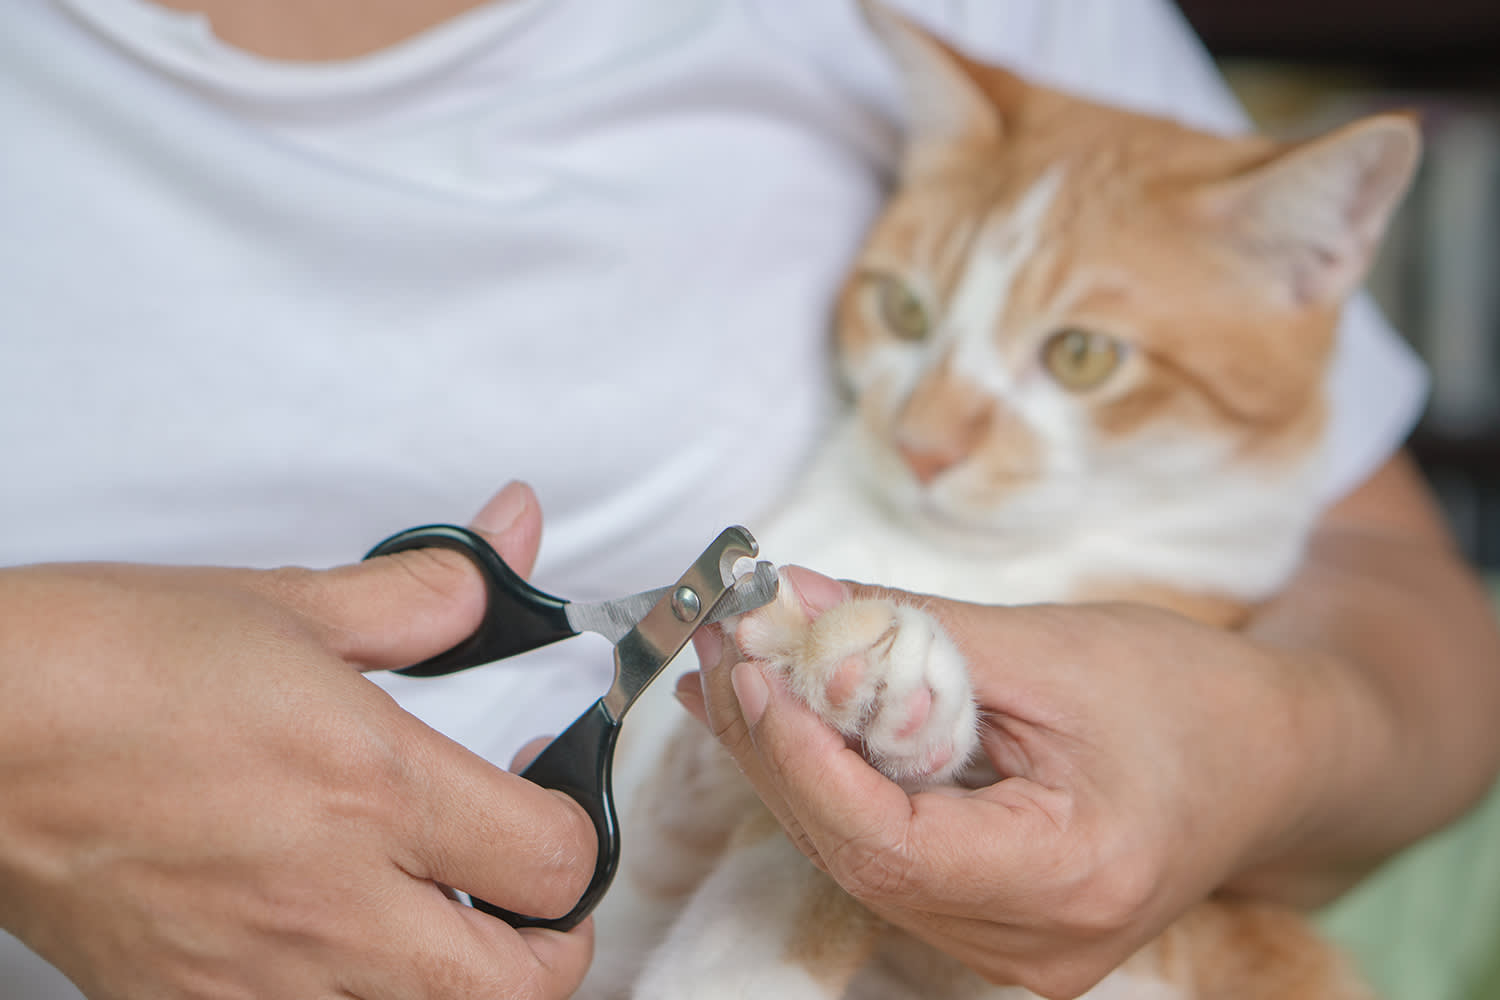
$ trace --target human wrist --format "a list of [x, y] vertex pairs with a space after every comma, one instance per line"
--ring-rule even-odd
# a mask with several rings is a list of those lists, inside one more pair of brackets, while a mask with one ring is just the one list
[[1396, 714], [1366, 672], [1346, 657], [1319, 651], [1286, 648], [1275, 643], [1251, 640], [1266, 657], [1285, 722], [1277, 737], [1286, 741], [1274, 755], [1282, 763], [1274, 779], [1276, 810], [1223, 888], [1227, 891], [1307, 907], [1319, 906], [1333, 899], [1374, 866], [1382, 856], [1377, 837], [1366, 839], [1367, 817], [1379, 824], [1370, 792], [1398, 759], [1399, 727]]

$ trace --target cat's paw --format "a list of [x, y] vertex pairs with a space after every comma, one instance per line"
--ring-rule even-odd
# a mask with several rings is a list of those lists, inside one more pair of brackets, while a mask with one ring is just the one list
[[978, 746], [978, 715], [965, 662], [951, 638], [934, 617], [921, 609], [884, 599], [850, 600], [813, 616], [784, 572], [778, 598], [767, 607], [742, 618], [734, 631], [737, 643], [746, 656], [772, 664], [785, 678], [789, 688], [836, 730], [858, 741], [866, 759], [888, 776], [910, 788], [947, 782], [962, 770]]

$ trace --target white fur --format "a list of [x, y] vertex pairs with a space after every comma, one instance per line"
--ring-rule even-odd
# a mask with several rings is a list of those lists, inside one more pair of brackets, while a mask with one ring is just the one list
[[785, 837], [772, 836], [729, 854], [689, 902], [650, 962], [631, 996], [642, 1000], [720, 1000], [760, 998], [779, 1000], [828, 1000], [827, 988], [801, 968], [784, 961], [814, 870]]
[[[829, 441], [809, 477], [774, 522], [757, 531], [765, 553], [779, 560], [802, 562], [836, 575], [875, 580], [911, 590], [992, 603], [1020, 603], [1066, 599], [1078, 579], [1108, 569], [1139, 572], [1189, 588], [1251, 597], [1277, 585], [1294, 564], [1302, 528], [1311, 515], [1286, 501], [1288, 484], [1215, 477], [1188, 494], [1157, 496], [1122, 490], [1089, 519], [1036, 517], [1022, 539], [964, 531], [947, 531], [892, 508], [890, 498], [872, 485], [856, 439], [864, 433], [851, 418]], [[642, 900], [617, 886], [600, 911], [600, 968], [580, 997], [624, 996], [598, 987], [601, 982], [616, 986], [633, 978], [631, 962], [657, 939], [648, 971], [629, 995], [645, 1000], [803, 1000], [830, 1000], [831, 994], [796, 964], [782, 961], [809, 867], [784, 838], [772, 838], [757, 847], [728, 854], [660, 939], [674, 908]], [[893, 640], [864, 698], [898, 706], [913, 683], [928, 683], [969, 707], [957, 650], [932, 656], [931, 647], [949, 641], [918, 608], [886, 609], [897, 616], [902, 646]], [[797, 676], [805, 697], [817, 707], [818, 674], [846, 654], [879, 645], [870, 637], [886, 627], [865, 623], [823, 643], [829, 655]], [[1175, 1000], [1182, 995], [1170, 986], [1115, 973], [1087, 995], [1092, 1000]], [[877, 751], [870, 756], [901, 777], [898, 762], [921, 754], [888, 746], [891, 740], [825, 707], [824, 715], [847, 732], [860, 730]], [[680, 863], [641, 831], [628, 828], [627, 867], [656, 852], [656, 864]], [[1018, 1000], [1031, 994], [973, 981], [949, 1000]], [[944, 731], [960, 746], [973, 737], [973, 715], [936, 719], [927, 740]], [[798, 638], [793, 632], [747, 640], [773, 659], [772, 646]], [[873, 998], [881, 994], [878, 976], [871, 972], [860, 982]], [[1292, 494], [1302, 492], [1308, 472], [1291, 470]], [[855, 714], [866, 724], [879, 718], [879, 710], [866, 708]], [[700, 791], [678, 789], [682, 793], [708, 804]]]
[[[1042, 372], [1036, 358], [1051, 321], [1043, 315], [1030, 330], [1001, 330], [1012, 285], [1026, 261], [1041, 251], [1043, 225], [1063, 179], [1058, 169], [1044, 175], [1006, 212], [993, 213], [974, 232], [960, 280], [930, 337], [919, 343], [894, 340], [851, 363], [850, 380], [866, 407], [882, 405], [885, 413], [848, 414], [813, 460], [809, 473], [775, 518], [755, 529], [765, 555], [834, 575], [981, 603], [1012, 604], [1068, 600], [1088, 581], [1145, 582], [1249, 602], [1272, 592], [1293, 570], [1315, 512], [1316, 452], [1299, 462], [1249, 468], [1231, 452], [1237, 443], [1204, 432], [1166, 425], [1138, 429], [1129, 442], [1097, 440], [1084, 406]], [[740, 647], [783, 673], [790, 688], [837, 730], [859, 741], [867, 760], [909, 788], [953, 778], [977, 746], [977, 714], [963, 657], [933, 617], [909, 603], [860, 600], [811, 620], [786, 585], [775, 605], [740, 622]], [[632, 962], [609, 956], [622, 947], [635, 954], [672, 922], [629, 995], [647, 1000], [835, 1000], [843, 985], [821, 980], [787, 957], [813, 880], [821, 878], [783, 837], [772, 836], [726, 853], [672, 921], [672, 906], [616, 888], [599, 912], [601, 968], [581, 997], [618, 997], [634, 977]], [[1040, 472], [997, 493], [994, 468], [961, 459], [925, 481], [912, 473], [886, 434], [913, 388], [945, 363], [1039, 439]], [[1094, 1000], [1179, 1000], [1178, 989], [1116, 972], [1087, 995]], [[1017, 1000], [1031, 994], [962, 975], [950, 996], [924, 990], [926, 1000]], [[648, 832], [628, 843], [624, 875], [677, 861]], [[910, 996], [877, 966], [859, 973], [860, 998]], [[676, 787], [687, 802], [701, 802], [705, 826], [729, 824], [709, 789]], [[1065, 282], [1056, 310], [1078, 289]]]
[[[1014, 484], [1000, 497], [984, 489], [989, 469], [961, 461], [926, 483], [911, 474], [894, 447], [853, 412], [835, 429], [778, 515], [756, 530], [764, 555], [839, 576], [982, 603], [1011, 604], [1067, 600], [1090, 580], [1146, 581], [1187, 591], [1253, 601], [1277, 588], [1292, 570], [1315, 512], [1316, 454], [1280, 467], [1246, 468], [1230, 460], [1233, 443], [1178, 427], [1143, 428], [1128, 442], [1095, 442], [1078, 402], [1035, 370], [1035, 330], [1028, 351], [1002, 351], [995, 330], [1021, 262], [1038, 249], [1039, 231], [1061, 175], [1052, 172], [1022, 197], [1012, 215], [988, 218], [974, 239], [957, 294], [929, 344], [899, 344], [876, 352], [853, 377], [854, 384], [894, 408], [944, 355], [1042, 438], [1043, 469], [1034, 481]], [[880, 601], [847, 604], [811, 623], [786, 586], [780, 601], [740, 623], [738, 643], [785, 674], [790, 688], [840, 731], [861, 741], [868, 760], [912, 788], [954, 776], [977, 745], [977, 719], [963, 658], [934, 619], [917, 607]], [[726, 854], [673, 920], [674, 906], [617, 887], [599, 911], [599, 967], [580, 997], [622, 997], [644, 950], [667, 930], [630, 995], [645, 1000], [832, 1000], [842, 992], [786, 958], [810, 879], [820, 878], [783, 837], [772, 837]], [[1094, 1000], [1177, 1000], [1175, 988], [1115, 973], [1088, 994]], [[681, 863], [647, 832], [633, 832], [621, 881], [629, 884], [632, 870]], [[966, 977], [948, 1000], [1016, 1000], [1031, 994]], [[900, 996], [904, 993], [876, 967], [860, 973], [860, 996]], [[730, 824], [705, 788], [677, 787], [675, 793], [701, 805], [705, 824]]]
[[[1287, 470], [1285, 482], [1228, 472], [1196, 482], [1191, 490], [1152, 492], [1129, 482], [1129, 464], [1076, 492], [1046, 481], [1020, 493], [1008, 506], [1018, 530], [1003, 531], [1004, 516], [962, 526], [925, 513], [915, 483], [892, 467], [885, 487], [872, 483], [865, 429], [851, 417], [838, 428], [815, 460], [811, 473], [772, 523], [757, 532], [765, 552], [780, 561], [806, 564], [828, 574], [963, 600], [1000, 604], [1065, 601], [1081, 580], [1103, 577], [1158, 580], [1192, 592], [1219, 593], [1249, 601], [1276, 589], [1296, 565], [1304, 532], [1315, 515], [1315, 458]], [[1201, 462], [1214, 443], [1187, 441], [1176, 446], [1182, 464]], [[1151, 463], [1170, 466], [1175, 458], [1140, 448], [1137, 469]], [[1288, 495], [1305, 497], [1306, 503], [1288, 502]]]
[[[1317, 453], [1283, 467], [1243, 468], [1228, 461], [1232, 440], [1171, 426], [1139, 431], [1129, 443], [1097, 441], [1083, 405], [1041, 371], [1035, 357], [1056, 318], [1043, 317], [1031, 330], [1002, 330], [1001, 323], [1017, 273], [1040, 249], [1042, 228], [1064, 175], [1053, 168], [1025, 191], [1008, 213], [995, 213], [981, 226], [964, 272], [931, 338], [920, 344], [894, 342], [849, 365], [851, 382], [869, 399], [883, 401], [891, 420], [912, 390], [944, 358], [1042, 441], [1043, 475], [1016, 487], [1003, 503], [993, 501], [993, 472], [979, 463], [954, 465], [929, 484], [913, 477], [894, 446], [870, 433], [870, 419], [847, 421], [813, 462], [810, 477], [766, 536], [778, 545], [777, 556], [831, 573], [974, 601], [1013, 603], [1063, 599], [1082, 578], [1146, 579], [1187, 590], [1252, 601], [1274, 590], [1293, 569], [1316, 508]], [[1065, 286], [1053, 310], [1060, 312], [1077, 293], [1076, 282]]]
[[947, 782], [964, 769], [978, 747], [978, 719], [965, 660], [952, 640], [931, 616], [917, 608], [887, 600], [859, 600], [843, 603], [810, 622], [792, 585], [784, 580], [778, 599], [770, 608], [744, 618], [735, 634], [740, 647], [750, 657], [767, 662], [787, 679], [790, 689], [840, 733], [860, 741], [865, 757], [886, 775], [912, 789]]
[[940, 329], [933, 342], [936, 350], [951, 352], [953, 366], [999, 399], [1015, 393], [1019, 380], [1027, 374], [1031, 350], [1019, 357], [1017, 352], [1004, 350], [996, 338], [1013, 284], [1025, 263], [1038, 252], [1047, 215], [1063, 182], [1064, 170], [1055, 167], [1042, 174], [1008, 211], [995, 213], [986, 219], [952, 298]]

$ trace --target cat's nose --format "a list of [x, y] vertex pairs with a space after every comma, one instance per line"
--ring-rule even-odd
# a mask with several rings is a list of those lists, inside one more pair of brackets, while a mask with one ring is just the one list
[[900, 443], [897, 449], [903, 460], [917, 480], [924, 485], [929, 485], [945, 471], [955, 465], [964, 457], [964, 453], [956, 449], [952, 449], [924, 447], [906, 443]]
[[945, 368], [940, 374], [921, 380], [900, 407], [890, 428], [890, 440], [913, 475], [923, 485], [929, 485], [945, 472], [974, 454], [988, 434], [995, 412], [995, 401], [977, 385]]

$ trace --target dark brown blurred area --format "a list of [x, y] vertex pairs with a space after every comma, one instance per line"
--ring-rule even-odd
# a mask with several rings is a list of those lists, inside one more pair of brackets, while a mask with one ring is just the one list
[[1428, 67], [1440, 71], [1449, 66], [1500, 73], [1500, 0], [1242, 0], [1179, 0], [1180, 8], [1214, 52], [1223, 56], [1375, 62], [1406, 68]]
[[1419, 112], [1426, 146], [1422, 168], [1393, 223], [1366, 286], [1385, 314], [1423, 358], [1432, 377], [1426, 414], [1409, 444], [1439, 496], [1461, 545], [1472, 558], [1493, 573], [1500, 596], [1500, 0], [1178, 0], [1178, 5], [1216, 59], [1259, 128], [1289, 138], [1323, 130], [1364, 114], [1395, 108]]

